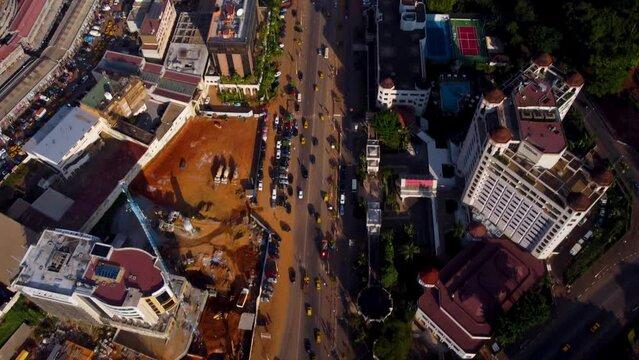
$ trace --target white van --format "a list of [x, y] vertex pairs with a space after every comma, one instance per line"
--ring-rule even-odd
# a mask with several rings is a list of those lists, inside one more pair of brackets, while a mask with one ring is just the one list
[[326, 45], [324, 48], [324, 58], [327, 59], [329, 58], [329, 49]]
[[300, 92], [298, 92], [297, 95], [296, 99], [298, 103], [301, 103], [302, 99], [302, 96]]

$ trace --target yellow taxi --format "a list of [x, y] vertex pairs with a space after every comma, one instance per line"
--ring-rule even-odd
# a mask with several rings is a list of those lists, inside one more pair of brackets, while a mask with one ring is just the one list
[[312, 315], [312, 307], [310, 305], [306, 305], [306, 313], [308, 317], [311, 317]]
[[318, 290], [321, 290], [321, 284], [320, 280], [316, 278], [315, 282], [316, 286], [317, 291]]
[[309, 124], [308, 125], [308, 120], [306, 118], [302, 118], [303, 127], [306, 128], [308, 128]]
[[319, 91], [319, 88], [315, 83], [314, 87], [314, 91], [317, 92]]
[[314, 330], [315, 340], [317, 344], [320, 344], [321, 342], [321, 333], [319, 329], [315, 328]]
[[300, 141], [302, 145], [305, 144], [306, 144], [306, 139], [304, 135], [300, 135]]
[[324, 75], [322, 71], [319, 71], [319, 77], [320, 79], [324, 79]]
[[325, 118], [323, 114], [319, 114], [319, 117], [322, 122], [323, 120], [324, 122]]

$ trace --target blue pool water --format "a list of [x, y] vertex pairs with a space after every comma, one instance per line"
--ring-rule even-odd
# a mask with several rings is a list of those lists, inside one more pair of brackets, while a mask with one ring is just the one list
[[435, 62], [444, 63], [451, 61], [451, 48], [449, 26], [448, 21], [427, 21], [426, 26], [426, 41], [427, 59]]
[[441, 107], [444, 112], [456, 113], [460, 110], [459, 105], [460, 100], [465, 96], [470, 93], [470, 83], [467, 81], [454, 81], [452, 82], [441, 82], [440, 85]]

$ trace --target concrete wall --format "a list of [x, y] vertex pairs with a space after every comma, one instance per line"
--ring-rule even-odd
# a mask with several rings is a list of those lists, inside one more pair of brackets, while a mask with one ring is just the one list
[[[152, 142], [145, 153], [128, 172], [123, 179], [129, 185], [144, 166], [158, 154], [166, 145], [179, 131], [185, 124], [187, 120], [196, 115], [193, 106], [186, 106], [182, 112], [175, 120], [165, 135], [161, 139], [157, 139]], [[104, 215], [108, 209], [112, 206], [121, 193], [119, 186], [117, 185], [80, 229], [80, 231], [88, 233]]]

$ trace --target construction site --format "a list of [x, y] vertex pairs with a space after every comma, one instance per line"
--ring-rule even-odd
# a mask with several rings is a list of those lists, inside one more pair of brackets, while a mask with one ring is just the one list
[[236, 119], [214, 120], [206, 118], [193, 118], [188, 121], [180, 132], [140, 173], [130, 187], [158, 233], [163, 255], [177, 268], [182, 270], [193, 286], [209, 292], [209, 299], [199, 323], [199, 335], [189, 352], [205, 357], [218, 356], [229, 359], [239, 359], [246, 355], [247, 341], [250, 337], [259, 287], [258, 270], [258, 259], [265, 234], [263, 229], [250, 220], [250, 205], [244, 189], [252, 188], [250, 180], [257, 138], [258, 119]]

